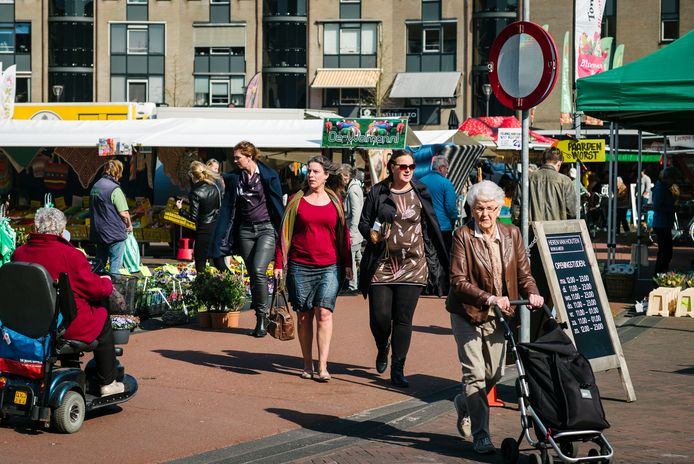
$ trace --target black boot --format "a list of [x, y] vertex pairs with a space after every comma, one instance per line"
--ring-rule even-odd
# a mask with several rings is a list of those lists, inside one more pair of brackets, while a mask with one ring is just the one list
[[401, 388], [405, 388], [409, 387], [409, 383], [404, 374], [404, 365], [405, 359], [398, 361], [393, 360], [391, 368], [391, 382], [393, 386]]
[[388, 358], [390, 346], [390, 342], [387, 343], [383, 348], [379, 348], [378, 351], [375, 364], [376, 365], [376, 369], [378, 373], [384, 373], [388, 366]]
[[265, 337], [267, 334], [265, 317], [264, 313], [256, 316], [256, 320], [257, 320], [255, 328], [251, 334], [255, 337], [260, 338]]

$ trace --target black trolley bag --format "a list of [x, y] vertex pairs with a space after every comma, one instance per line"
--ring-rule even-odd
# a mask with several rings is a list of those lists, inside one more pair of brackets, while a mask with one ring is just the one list
[[571, 340], [553, 318], [546, 322], [544, 334], [533, 343], [522, 343], [517, 346], [518, 353], [524, 365], [529, 389], [529, 402], [546, 427], [559, 431], [592, 429], [601, 431], [609, 427], [601, 401], [599, 392], [589, 360], [576, 350]]

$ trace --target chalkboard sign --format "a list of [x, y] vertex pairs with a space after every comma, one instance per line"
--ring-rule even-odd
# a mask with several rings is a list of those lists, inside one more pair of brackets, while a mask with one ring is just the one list
[[570, 233], [566, 234], [546, 234], [546, 241], [549, 249], [553, 267], [560, 287], [560, 291], [566, 311], [567, 319], [577, 350], [589, 359], [593, 359], [616, 354], [613, 346], [596, 285], [586, 252], [585, 246], [580, 233]]
[[581, 220], [532, 222], [535, 233], [536, 243], [549, 286], [553, 303], [559, 320], [566, 323], [567, 334], [571, 337], [578, 351], [588, 358], [594, 371], [604, 371], [618, 368], [629, 402], [636, 399], [606, 294], [585, 222]]

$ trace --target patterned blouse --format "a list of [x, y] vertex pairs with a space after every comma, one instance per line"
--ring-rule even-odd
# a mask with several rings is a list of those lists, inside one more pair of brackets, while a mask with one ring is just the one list
[[422, 211], [421, 203], [414, 190], [411, 188], [404, 192], [391, 192], [391, 197], [397, 208], [387, 243], [387, 250], [383, 260], [379, 264], [373, 277], [372, 284], [399, 284], [426, 285], [428, 275], [423, 236], [421, 215]]

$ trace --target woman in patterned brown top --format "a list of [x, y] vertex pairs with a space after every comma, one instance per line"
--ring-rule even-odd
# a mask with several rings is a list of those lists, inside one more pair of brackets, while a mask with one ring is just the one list
[[404, 375], [404, 365], [411, 339], [413, 315], [421, 292], [426, 288], [440, 296], [447, 293], [448, 281], [448, 257], [433, 208], [431, 198], [425, 186], [412, 178], [415, 167], [413, 157], [408, 153], [397, 149], [388, 161], [389, 177], [372, 188], [366, 198], [359, 226], [360, 233], [365, 237], [369, 237], [362, 261], [359, 287], [363, 294], [369, 296], [370, 326], [377, 346], [376, 368], [379, 373], [385, 372], [388, 364], [388, 355], [392, 344], [391, 382], [397, 387], [408, 387], [408, 382]]

